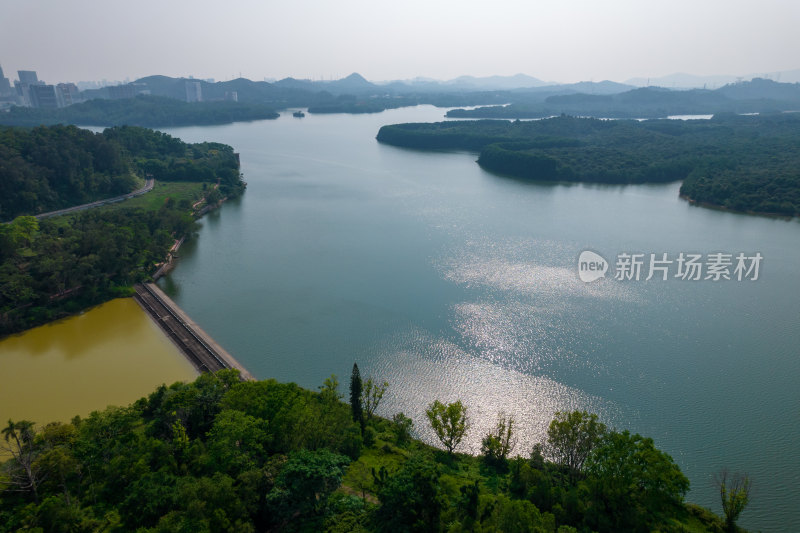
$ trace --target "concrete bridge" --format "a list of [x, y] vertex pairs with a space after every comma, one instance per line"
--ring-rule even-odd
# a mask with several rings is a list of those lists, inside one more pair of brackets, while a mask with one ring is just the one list
[[254, 381], [255, 379], [247, 370], [185, 314], [175, 303], [153, 283], [135, 285], [136, 294], [134, 298], [148, 313], [193, 365], [201, 372], [214, 372], [224, 369], [238, 369], [243, 380]]

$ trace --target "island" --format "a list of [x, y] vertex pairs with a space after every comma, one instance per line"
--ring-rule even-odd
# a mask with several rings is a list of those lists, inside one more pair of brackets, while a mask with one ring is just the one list
[[427, 150], [466, 150], [479, 152], [478, 164], [483, 168], [497, 174], [525, 180], [560, 182], [587, 182], [611, 184], [661, 183], [683, 181], [680, 191], [681, 196], [693, 202], [737, 211], [793, 217], [800, 215], [800, 155], [795, 148], [800, 141], [800, 114], [784, 113], [746, 116], [722, 112], [709, 120], [608, 120], [562, 116], [532, 121], [483, 120], [387, 125], [378, 130], [377, 140], [385, 144]]

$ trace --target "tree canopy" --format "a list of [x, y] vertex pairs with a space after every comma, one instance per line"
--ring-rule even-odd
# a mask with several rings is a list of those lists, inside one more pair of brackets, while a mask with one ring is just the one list
[[495, 173], [521, 179], [541, 181], [588, 182], [615, 184], [660, 183], [682, 180], [681, 194], [694, 201], [740, 211], [793, 216], [800, 215], [800, 156], [793, 147], [800, 141], [800, 117], [795, 114], [744, 116], [721, 114], [710, 120], [654, 120], [650, 121], [604, 120], [563, 116], [537, 121], [501, 121], [493, 120], [391, 125], [382, 127], [377, 138], [381, 142], [398, 146], [423, 149], [460, 149], [480, 152], [478, 163], [484, 168]]
[[164, 133], [137, 127], [125, 126], [106, 129], [102, 134], [71, 126], [58, 126], [29, 128], [0, 127], [0, 220], [9, 220], [20, 215], [32, 215], [82, 204], [131, 192], [148, 175], [162, 181], [194, 181], [217, 182], [224, 195], [239, 195], [245, 186], [240, 178], [239, 164], [231, 146], [215, 143], [188, 144]]
[[[511, 458], [506, 469], [466, 454], [444, 454], [403, 434], [409, 420], [400, 414], [393, 423], [376, 415], [365, 423], [377, 435], [371, 446], [362, 441], [359, 424], [353, 420], [349, 402], [342, 402], [337, 379], [329, 378], [318, 393], [274, 380], [241, 382], [236, 371], [228, 370], [202, 375], [193, 382], [163, 386], [128, 407], [110, 407], [70, 422], [38, 426], [29, 421], [9, 421], [0, 440], [12, 454], [0, 467], [0, 533], [23, 530], [64, 531], [186, 531], [209, 532], [231, 531], [422, 532], [531, 531], [553, 533], [640, 531], [720, 531], [726, 524], [708, 511], [682, 504], [689, 483], [669, 456], [655, 448], [652, 440], [624, 432], [607, 432], [587, 457], [582, 478], [567, 477], [562, 466], [544, 460], [536, 450], [528, 457]], [[564, 413], [556, 424], [569, 423], [579, 429], [595, 418], [585, 413]]]
[[253, 120], [274, 119], [279, 116], [272, 107], [263, 104], [223, 101], [187, 103], [176, 99], [157, 96], [141, 95], [134, 98], [122, 99], [95, 99], [58, 109], [47, 109], [23, 107], [13, 107], [6, 113], [0, 114], [0, 123], [17, 126], [32, 126], [62, 124], [101, 126], [127, 125], [149, 127], [172, 127], [192, 125], [210, 125]]

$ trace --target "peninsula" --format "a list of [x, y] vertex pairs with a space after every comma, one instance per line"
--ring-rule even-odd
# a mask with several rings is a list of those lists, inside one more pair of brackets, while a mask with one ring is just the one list
[[680, 194], [691, 201], [736, 211], [787, 216], [800, 216], [800, 155], [795, 148], [800, 142], [800, 114], [777, 113], [769, 115], [745, 116], [721, 113], [710, 120], [605, 120], [564, 116], [535, 121], [502, 121], [494, 120], [386, 125], [378, 131], [377, 141], [391, 145], [428, 150], [467, 150], [479, 152], [478, 164], [490, 172], [527, 180], [563, 182], [587, 182], [615, 184], [657, 183], [683, 181]]
[[[217, 143], [188, 144], [163, 133], [135, 127], [120, 127], [94, 133], [71, 126], [56, 126], [31, 129], [0, 127], [0, 213], [11, 222], [0, 225], [0, 335], [17, 332], [70, 314], [119, 296], [132, 296], [134, 284], [148, 279], [178, 237], [195, 232], [194, 209], [200, 199], [212, 206], [225, 197], [240, 196], [246, 187], [240, 176], [238, 158], [230, 146]], [[157, 182], [154, 191], [128, 202], [37, 220], [36, 215], [129, 193], [146, 182]]]

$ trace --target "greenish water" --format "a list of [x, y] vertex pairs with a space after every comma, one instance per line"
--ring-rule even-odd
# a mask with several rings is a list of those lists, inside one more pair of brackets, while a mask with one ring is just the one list
[[[308, 115], [301, 121], [285, 114], [279, 120], [169, 131], [189, 142], [212, 140], [232, 144], [239, 153], [249, 187], [244, 197], [205, 217], [199, 239], [183, 245], [179, 267], [159, 283], [193, 318], [258, 378], [274, 377], [315, 388], [332, 372], [345, 384], [354, 360], [363, 372], [391, 382], [380, 411], [387, 415], [402, 410], [414, 418], [420, 436], [432, 440], [424, 422], [424, 407], [434, 399], [466, 401], [473, 423], [468, 446], [474, 451], [499, 410], [513, 413], [520, 424], [519, 453], [527, 454], [557, 409], [595, 410], [609, 424], [653, 437], [657, 446], [671, 454], [693, 483], [688, 499], [720, 511], [711, 476], [722, 467], [750, 473], [756, 488], [740, 524], [766, 531], [800, 530], [800, 459], [795, 451], [800, 437], [800, 245], [800, 223], [738, 215], [690, 206], [678, 198], [678, 184], [647, 186], [542, 185], [511, 180], [483, 172], [469, 153], [424, 153], [379, 145], [374, 138], [381, 124], [441, 120], [444, 110], [422, 107], [370, 115]], [[588, 248], [612, 261], [619, 252], [664, 253], [760, 252], [764, 257], [758, 282], [616, 281], [607, 279], [586, 285], [577, 278], [577, 256]]]
[[131, 297], [111, 301], [69, 318], [36, 328], [0, 340], [0, 370], [4, 378], [0, 393], [0, 421], [28, 419], [42, 425], [51, 421], [67, 422], [76, 415], [85, 416], [108, 405], [126, 405], [148, 394], [161, 384], [193, 379], [198, 375], [196, 371]]

